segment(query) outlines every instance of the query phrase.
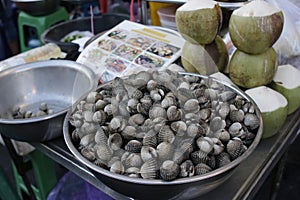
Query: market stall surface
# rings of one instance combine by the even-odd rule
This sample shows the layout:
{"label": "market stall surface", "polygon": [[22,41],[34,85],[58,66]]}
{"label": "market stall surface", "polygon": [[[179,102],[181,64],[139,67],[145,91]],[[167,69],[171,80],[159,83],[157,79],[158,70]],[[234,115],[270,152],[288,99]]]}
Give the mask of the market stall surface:
{"label": "market stall surface", "polygon": [[[300,139],[299,135],[290,147],[283,159],[285,159],[283,166],[278,165],[278,167],[273,171],[260,190],[255,198],[256,199],[267,199],[280,200],[286,199],[293,200],[300,199],[300,190],[299,192],[300,184],[300,156],[299,158],[300,150],[300,145],[299,147]],[[8,179],[11,183],[15,190],[15,181],[12,169],[11,160],[6,148],[2,145],[0,145],[0,160],[1,158],[0,166],[2,171],[3,169]],[[65,168],[55,163],[55,167],[58,179],[62,177],[67,171]],[[30,180],[34,182],[33,175],[29,170],[28,176]],[[279,180],[281,181],[277,184],[273,184]],[[279,186],[277,190],[275,186]],[[281,177],[277,175],[283,175]]]}

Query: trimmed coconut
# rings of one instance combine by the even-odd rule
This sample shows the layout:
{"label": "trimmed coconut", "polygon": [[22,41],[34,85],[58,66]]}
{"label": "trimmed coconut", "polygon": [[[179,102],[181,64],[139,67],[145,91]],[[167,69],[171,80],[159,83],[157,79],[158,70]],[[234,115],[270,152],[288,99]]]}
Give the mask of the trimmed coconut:
{"label": "trimmed coconut", "polygon": [[288,108],[288,104],[287,100],[283,95],[276,91],[272,89],[265,86],[262,86],[258,87],[246,90],[245,93],[249,95],[254,101],[256,103],[262,114],[263,122],[263,133],[262,138],[267,138],[272,136],[276,134],[282,126],[284,123],[287,117]]}
{"label": "trimmed coconut", "polygon": [[186,70],[186,71],[191,72],[207,75],[220,71],[223,71],[227,65],[229,60],[229,56],[224,42],[220,36],[217,36],[215,40],[210,44],[205,45],[193,44],[186,40],[182,49],[181,58],[182,64]]}
{"label": "trimmed coconut", "polygon": [[277,54],[273,48],[269,48],[266,52],[257,55],[247,54],[237,49],[235,51],[230,60],[229,65],[229,75],[231,80],[237,85],[246,88],[251,88],[259,86],[266,85],[272,82],[274,76],[277,70],[278,66]]}
{"label": "trimmed coconut", "polygon": [[208,0],[189,0],[184,4],[177,9],[175,15],[176,19],[176,23],[178,30],[185,39],[192,43],[199,44],[208,44],[212,42],[215,38],[221,26],[222,22],[222,12],[220,7],[218,3],[214,1]]}
{"label": "trimmed coconut", "polygon": [[288,114],[290,114],[295,111],[300,107],[300,70],[291,65],[287,64],[288,65],[283,65],[279,66],[277,71],[270,86],[272,88],[280,93],[285,96],[288,101]]}
{"label": "trimmed coconut", "polygon": [[283,28],[284,20],[283,12],[269,3],[261,0],[255,0],[235,10],[231,15],[228,28],[231,39],[234,45],[240,50],[250,54],[259,54],[265,52],[269,48],[277,41],[281,34]]}

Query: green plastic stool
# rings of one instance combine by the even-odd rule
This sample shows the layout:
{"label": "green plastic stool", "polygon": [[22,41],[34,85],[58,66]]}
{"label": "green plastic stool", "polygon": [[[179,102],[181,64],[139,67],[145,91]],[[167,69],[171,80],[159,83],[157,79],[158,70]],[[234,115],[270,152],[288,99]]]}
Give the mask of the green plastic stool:
{"label": "green plastic stool", "polygon": [[21,51],[23,52],[29,50],[33,48],[34,47],[29,44],[29,41],[33,39],[37,40],[39,45],[42,44],[40,38],[43,32],[51,26],[61,22],[66,21],[69,19],[69,15],[67,11],[64,7],[60,7],[53,13],[49,14],[45,16],[33,16],[28,14],[24,12],[20,12],[18,18],[18,22],[19,36]]}
{"label": "green plastic stool", "polygon": [[[37,200],[46,200],[48,194],[53,188],[56,184],[57,183],[57,179],[56,175],[53,161],[49,158],[40,152],[36,150],[26,155],[27,159],[26,162],[30,162],[34,175],[34,177],[36,182],[36,186],[32,185],[31,186]],[[26,193],[28,193],[27,189],[24,183],[22,178],[18,173],[15,165],[12,161],[14,175],[15,175],[16,184],[18,196],[22,199],[22,190]]]}
{"label": "green plastic stool", "polygon": [[7,200],[5,199],[14,200],[18,200],[18,198],[15,194],[15,192],[11,184],[4,173],[2,168],[0,168],[0,199]]}

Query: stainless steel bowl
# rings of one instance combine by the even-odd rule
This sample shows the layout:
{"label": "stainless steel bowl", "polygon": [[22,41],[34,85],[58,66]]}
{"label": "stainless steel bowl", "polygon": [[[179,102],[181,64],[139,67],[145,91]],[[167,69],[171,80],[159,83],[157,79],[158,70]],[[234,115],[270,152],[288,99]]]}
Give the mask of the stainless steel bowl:
{"label": "stainless steel bowl", "polygon": [[60,4],[60,0],[12,0],[16,5],[18,9],[27,13],[28,14],[35,16],[39,16],[46,15],[52,13],[57,10]]}
{"label": "stainless steel bowl", "polygon": [[[97,166],[83,157],[77,148],[78,146],[72,142],[71,134],[74,129],[69,123],[69,119],[73,111],[69,111],[64,122],[63,130],[65,142],[72,153],[79,161],[91,169],[95,176],[106,185],[112,189],[122,194],[134,199],[190,199],[197,198],[203,194],[216,188],[228,179],[232,174],[235,168],[249,156],[257,146],[261,138],[263,129],[261,113],[253,101],[243,92],[237,88],[225,82],[214,79],[212,79],[218,82],[239,94],[246,99],[254,104],[257,115],[260,121],[260,126],[253,141],[247,150],[239,157],[228,164],[203,175],[199,175],[186,178],[179,178],[172,181],[165,181],[156,179],[149,180],[151,179],[134,178],[110,172],[106,169]],[[203,77],[203,79],[207,79],[209,77],[188,73],[183,73],[186,74]],[[98,88],[99,89],[109,83],[105,83]]]}
{"label": "stainless steel bowl", "polygon": [[[63,120],[68,110],[71,109],[72,104],[88,91],[93,90],[96,86],[95,75],[90,69],[85,66],[72,61],[62,60],[49,60],[24,64],[4,70],[0,72],[0,90],[1,94],[0,103],[0,130],[1,134],[13,139],[24,141],[44,141],[52,139],[62,135]],[[41,102],[46,102],[55,113],[44,116],[25,119],[12,119],[12,110],[15,106],[19,106],[24,109],[33,111],[37,109]]]}

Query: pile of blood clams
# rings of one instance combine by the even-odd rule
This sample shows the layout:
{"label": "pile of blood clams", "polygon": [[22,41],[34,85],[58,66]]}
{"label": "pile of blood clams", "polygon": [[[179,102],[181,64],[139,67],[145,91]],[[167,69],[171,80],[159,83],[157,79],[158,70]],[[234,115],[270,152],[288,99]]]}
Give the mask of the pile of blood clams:
{"label": "pile of blood clams", "polygon": [[149,179],[161,179],[165,181],[170,181],[181,178],[205,174],[227,165],[242,155],[250,146],[257,135],[261,122],[258,111],[253,103],[231,88],[213,79],[189,74],[180,74],[168,71],[143,71],[125,78],[116,78],[112,81],[101,85],[77,103],[70,116],[69,121],[74,130],[71,134],[72,141],[82,156],[94,164],[115,173],[126,175],[130,177]]}

